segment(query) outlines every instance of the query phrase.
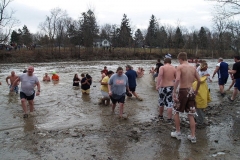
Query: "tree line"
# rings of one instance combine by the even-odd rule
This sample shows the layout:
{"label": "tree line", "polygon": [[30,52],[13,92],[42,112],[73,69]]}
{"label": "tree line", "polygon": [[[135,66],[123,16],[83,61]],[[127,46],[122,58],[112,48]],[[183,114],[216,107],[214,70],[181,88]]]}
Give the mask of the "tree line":
{"label": "tree line", "polygon": [[[233,17],[239,14],[226,9],[227,5],[233,5],[234,10],[240,4],[237,0],[234,4],[231,0],[227,1],[222,1],[216,0],[220,5],[216,6],[216,11],[213,17],[213,29],[211,30],[203,26],[198,29],[193,28],[189,30],[185,27],[180,25],[180,22],[176,27],[166,24],[162,26],[154,15],[150,16],[148,28],[143,30],[130,26],[130,19],[124,13],[120,25],[114,24],[106,24],[100,27],[97,23],[96,17],[92,9],[83,12],[79,18],[75,20],[68,16],[67,12],[59,8],[55,8],[50,11],[50,15],[47,15],[45,20],[39,24],[39,31],[36,33],[31,33],[25,24],[22,29],[14,30],[10,33],[8,33],[11,44],[23,44],[27,46],[30,45],[35,44],[50,48],[58,47],[60,52],[61,47],[79,46],[88,48],[90,53],[94,45],[94,39],[106,39],[111,43],[111,47],[150,48],[150,53],[152,48],[167,49],[165,48],[174,49],[190,49],[195,51],[196,53],[200,50],[205,50],[209,55],[216,52],[223,57],[230,50],[239,55],[240,41],[240,28],[239,21],[235,20]],[[2,38],[1,42],[8,40]],[[0,23],[1,25],[3,20],[1,20]]]}

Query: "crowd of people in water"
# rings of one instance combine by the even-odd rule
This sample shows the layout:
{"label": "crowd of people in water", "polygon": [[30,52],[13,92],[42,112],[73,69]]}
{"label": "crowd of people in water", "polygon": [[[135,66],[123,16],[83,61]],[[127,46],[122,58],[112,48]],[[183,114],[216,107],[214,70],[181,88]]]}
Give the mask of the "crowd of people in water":
{"label": "crowd of people in water", "polygon": [[[159,105],[159,112],[158,119],[165,122],[165,118],[163,114],[165,106],[167,113],[166,121],[170,124],[175,123],[176,131],[171,132],[171,136],[181,140],[180,121],[179,113],[187,113],[190,124],[190,134],[188,138],[192,143],[196,143],[196,138],[195,133],[196,129],[196,125],[202,126],[206,125],[205,118],[205,110],[211,100],[210,90],[209,86],[212,82],[212,80],[217,73],[218,77],[218,81],[220,96],[224,97],[226,95],[225,90],[225,85],[227,82],[230,74],[232,82],[228,89],[229,91],[234,85],[234,89],[232,95],[228,99],[231,103],[234,102],[240,89],[240,56],[234,56],[234,63],[232,68],[220,57],[213,74],[210,73],[206,60],[194,61],[196,65],[190,64],[186,52],[180,52],[177,58],[179,62],[179,66],[174,66],[171,64],[172,60],[171,54],[166,54],[163,59],[163,63],[158,58],[156,65],[150,69],[149,73],[151,74],[156,85],[156,90],[159,95],[158,103]],[[100,89],[102,96],[99,100],[99,105],[113,106],[110,108],[114,114],[117,103],[119,106],[119,118],[124,119],[124,108],[125,98],[134,96],[137,100],[141,101],[143,100],[136,91],[137,86],[136,79],[144,76],[144,70],[141,66],[135,71],[132,66],[128,64],[124,67],[118,67],[116,71],[108,70],[106,65],[101,72],[101,78],[99,82],[101,85]],[[29,66],[22,75],[17,76],[13,70],[10,75],[6,77],[6,82],[11,92],[19,93],[18,85],[21,83],[20,96],[22,107],[24,112],[23,117],[26,118],[33,113],[34,107],[34,97],[40,95],[41,89],[39,79],[33,74],[34,70],[34,66]],[[92,75],[82,73],[80,77],[76,73],[73,78],[73,86],[80,87],[82,94],[90,94],[90,88],[92,84]],[[42,80],[46,82],[55,81],[60,81],[60,76],[53,70],[51,78],[46,72]],[[30,112],[28,112],[27,105],[28,100]]]}

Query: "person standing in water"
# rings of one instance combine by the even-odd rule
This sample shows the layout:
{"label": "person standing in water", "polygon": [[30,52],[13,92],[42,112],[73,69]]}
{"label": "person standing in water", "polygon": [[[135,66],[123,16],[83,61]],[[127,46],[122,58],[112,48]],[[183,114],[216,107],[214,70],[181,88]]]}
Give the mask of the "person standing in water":
{"label": "person standing in water", "polygon": [[20,95],[21,102],[22,106],[22,108],[24,112],[23,118],[27,118],[28,116],[28,114],[26,100],[28,101],[30,110],[30,114],[32,114],[34,109],[34,100],[33,102],[35,95],[35,91],[34,89],[36,85],[37,87],[37,89],[36,96],[40,95],[40,84],[38,78],[33,74],[34,70],[34,67],[29,65],[27,73],[24,73],[22,74],[14,81],[12,85],[11,90],[12,91],[19,81],[21,82]]}
{"label": "person standing in water", "polygon": [[[6,81],[8,85],[10,90],[11,90],[12,85],[14,81],[19,77],[17,76],[16,76],[14,71],[13,71],[10,73],[12,74],[6,77]],[[14,88],[14,91],[17,95],[18,93],[18,89],[19,91],[18,84],[19,84],[18,82]],[[9,82],[10,79],[10,84]]]}
{"label": "person standing in water", "polygon": [[119,108],[119,118],[123,118],[123,114],[125,99],[126,90],[129,91],[128,78],[123,72],[123,68],[122,67],[118,67],[117,70],[117,72],[110,77],[108,84],[109,95],[112,102],[113,103],[112,108],[112,110],[113,114],[116,106],[116,103],[119,103],[120,107]]}
{"label": "person standing in water", "polygon": [[[176,75],[176,79],[174,85],[173,96],[174,100],[176,103],[174,107],[174,111],[175,113],[174,118],[175,122],[176,130],[175,132],[171,132],[171,136],[177,138],[177,139],[181,139],[180,125],[180,121],[179,112],[183,113],[184,111],[189,114],[188,115],[190,126],[191,133],[192,134],[188,135],[188,139],[193,143],[196,143],[195,129],[196,125],[195,123],[194,116],[196,111],[195,106],[196,105],[195,100],[195,95],[197,94],[200,84],[200,79],[195,67],[190,65],[187,60],[187,53],[183,52],[180,52],[177,57],[180,64],[177,68]],[[192,85],[195,80],[197,80],[197,85],[196,90],[192,90]],[[179,90],[177,95],[177,90],[179,86]]]}
{"label": "person standing in water", "polygon": [[159,73],[157,79],[157,83],[156,88],[159,94],[159,118],[160,120],[164,120],[163,116],[164,106],[168,107],[167,108],[167,112],[168,120],[167,118],[168,123],[172,123],[172,115],[173,101],[172,94],[174,83],[174,81],[176,77],[176,71],[175,67],[171,65],[171,58],[166,58],[164,61],[164,66],[161,66],[159,70]]}

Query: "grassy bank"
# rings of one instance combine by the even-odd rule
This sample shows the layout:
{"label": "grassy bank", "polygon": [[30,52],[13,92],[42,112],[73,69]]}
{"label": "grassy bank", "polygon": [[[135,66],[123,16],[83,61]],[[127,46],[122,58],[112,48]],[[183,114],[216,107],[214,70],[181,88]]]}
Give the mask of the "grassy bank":
{"label": "grassy bank", "polygon": [[99,48],[89,48],[67,47],[63,47],[59,48],[36,48],[33,50],[27,50],[26,48],[8,51],[4,50],[0,50],[0,63],[14,63],[37,62],[42,62],[65,61],[69,61],[80,60],[84,61],[99,60],[149,60],[154,59],[163,58],[166,53],[172,54],[173,58],[176,58],[178,53],[182,51],[187,52],[189,58],[195,58],[197,57],[201,59],[212,58],[217,58],[221,56],[225,58],[230,58],[235,54],[231,51],[227,51],[224,55],[221,55],[216,51],[199,50],[197,51],[189,49],[176,49],[144,48],[112,48],[111,50],[107,49]]}

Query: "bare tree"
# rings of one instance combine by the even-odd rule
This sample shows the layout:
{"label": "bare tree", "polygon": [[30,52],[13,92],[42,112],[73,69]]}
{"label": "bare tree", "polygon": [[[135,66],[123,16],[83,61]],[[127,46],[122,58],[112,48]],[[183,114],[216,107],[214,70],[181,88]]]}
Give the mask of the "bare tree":
{"label": "bare tree", "polygon": [[215,1],[219,3],[220,4],[220,8],[221,6],[225,11],[224,13],[227,18],[237,15],[239,15],[240,13],[240,0],[207,0],[210,1]]}
{"label": "bare tree", "polygon": [[13,27],[15,27],[18,23],[19,25],[19,21],[18,20],[13,17],[15,16],[13,16],[15,12],[13,10],[9,11],[7,9],[8,5],[14,0],[0,0],[0,43],[6,42],[8,39],[11,33]]}
{"label": "bare tree", "polygon": [[59,22],[62,21],[63,18],[67,17],[67,15],[66,11],[63,11],[63,10],[59,8],[56,8],[51,10],[51,15],[46,17],[46,18],[45,22],[41,23],[40,24],[39,26],[42,31],[49,37],[51,45],[52,45],[53,48],[55,40],[55,39],[58,33],[59,29],[61,30],[61,27],[58,25],[62,24]]}

